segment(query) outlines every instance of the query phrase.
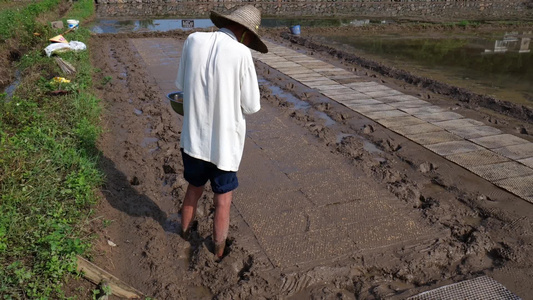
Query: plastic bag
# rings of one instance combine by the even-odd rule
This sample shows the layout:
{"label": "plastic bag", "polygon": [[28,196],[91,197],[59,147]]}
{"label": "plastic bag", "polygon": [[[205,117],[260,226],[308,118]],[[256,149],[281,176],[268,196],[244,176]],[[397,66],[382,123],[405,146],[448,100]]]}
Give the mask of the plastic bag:
{"label": "plastic bag", "polygon": [[75,41],[70,41],[69,44],[72,50],[77,51],[79,51],[86,50],[86,46],[83,42]]}
{"label": "plastic bag", "polygon": [[85,43],[77,41],[70,41],[68,44],[64,43],[53,43],[46,47],[44,50],[49,58],[52,54],[57,53],[64,52],[73,50],[74,51],[79,51],[86,50],[87,47],[86,47]]}
{"label": "plastic bag", "polygon": [[55,52],[63,52],[68,51],[72,48],[71,47],[69,44],[61,43],[52,43],[44,49],[45,52],[48,57],[49,57]]}
{"label": "plastic bag", "polygon": [[54,77],[51,82],[59,84],[60,83],[70,83],[71,81],[63,77]]}

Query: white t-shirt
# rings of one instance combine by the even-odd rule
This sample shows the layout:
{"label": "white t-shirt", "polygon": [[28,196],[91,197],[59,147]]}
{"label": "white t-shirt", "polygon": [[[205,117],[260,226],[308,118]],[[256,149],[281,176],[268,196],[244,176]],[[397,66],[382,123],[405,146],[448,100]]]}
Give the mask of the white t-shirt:
{"label": "white t-shirt", "polygon": [[246,127],[244,114],[251,114],[257,112],[260,108],[260,97],[256,71],[249,48],[238,42],[234,34],[229,30],[223,28],[216,32],[208,33],[199,32],[191,34],[185,41],[175,84],[184,94],[184,117],[180,145],[188,155],[215,164],[219,169],[227,171],[237,171],[242,157],[244,146]]}

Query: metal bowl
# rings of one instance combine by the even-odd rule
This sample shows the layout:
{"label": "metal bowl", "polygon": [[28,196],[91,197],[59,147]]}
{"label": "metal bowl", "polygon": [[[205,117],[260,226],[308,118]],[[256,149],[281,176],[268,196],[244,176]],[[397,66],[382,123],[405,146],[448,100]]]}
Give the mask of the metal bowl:
{"label": "metal bowl", "polygon": [[172,92],[167,95],[167,97],[170,101],[171,106],[174,111],[179,114],[182,115],[184,114],[183,107],[183,92]]}

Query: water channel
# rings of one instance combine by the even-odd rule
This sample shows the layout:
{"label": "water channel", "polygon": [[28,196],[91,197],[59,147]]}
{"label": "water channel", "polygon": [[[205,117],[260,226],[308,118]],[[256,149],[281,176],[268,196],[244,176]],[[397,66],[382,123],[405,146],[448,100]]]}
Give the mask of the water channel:
{"label": "water channel", "polygon": [[[315,38],[327,44],[383,63],[419,75],[431,78],[457,86],[466,88],[480,94],[491,95],[499,99],[533,107],[533,57],[531,42],[533,31],[508,32],[496,30],[480,34],[466,31],[459,33],[444,34],[439,32],[425,33],[407,32],[403,34],[383,34],[368,36],[349,35],[344,31],[338,34],[329,32],[321,36],[319,33]],[[177,29],[190,30],[197,28],[206,28],[214,26],[209,19],[162,19],[96,19],[90,29],[96,33],[140,32],[155,31],[168,31]],[[296,24],[300,24],[304,33],[305,27],[318,26],[351,26],[362,25],[373,26],[366,20],[328,19],[315,20],[303,19],[264,19],[261,24],[265,27],[287,27]]]}

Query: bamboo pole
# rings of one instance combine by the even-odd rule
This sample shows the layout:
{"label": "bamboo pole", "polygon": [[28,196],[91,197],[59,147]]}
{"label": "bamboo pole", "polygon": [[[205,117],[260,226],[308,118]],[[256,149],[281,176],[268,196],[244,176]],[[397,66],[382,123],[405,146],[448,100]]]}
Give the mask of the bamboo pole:
{"label": "bamboo pole", "polygon": [[110,288],[113,295],[124,298],[131,299],[138,299],[142,297],[142,293],[134,288],[129,286],[116,277],[92,263],[88,261],[80,256],[77,256],[77,270],[82,273],[84,277],[93,283],[97,285],[104,281],[108,284]]}

